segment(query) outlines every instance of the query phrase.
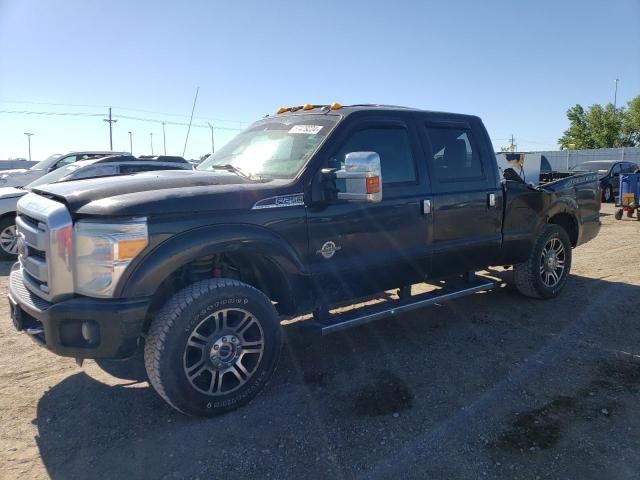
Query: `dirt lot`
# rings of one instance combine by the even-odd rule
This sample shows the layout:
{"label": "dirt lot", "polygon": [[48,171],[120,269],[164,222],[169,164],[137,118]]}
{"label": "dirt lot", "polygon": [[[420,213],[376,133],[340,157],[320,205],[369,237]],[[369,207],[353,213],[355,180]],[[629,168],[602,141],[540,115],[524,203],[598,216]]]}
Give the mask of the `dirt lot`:
{"label": "dirt lot", "polygon": [[[285,327],[287,343],[279,369],[269,387],[248,406],[218,419],[202,420],[184,417],[167,407],[146,383],[112,378],[90,360],[80,369],[73,360],[55,357],[13,330],[5,303],[0,303],[0,478],[135,478],[414,478],[597,479],[640,478],[640,221],[614,221],[612,205],[604,206],[600,237],[574,251],[573,275],[560,298],[544,302],[525,299],[507,287],[324,338],[310,337],[292,324]],[[0,293],[4,296],[8,264],[1,265]],[[115,364],[111,367],[126,371],[127,365]],[[501,275],[508,282],[509,271]]]}

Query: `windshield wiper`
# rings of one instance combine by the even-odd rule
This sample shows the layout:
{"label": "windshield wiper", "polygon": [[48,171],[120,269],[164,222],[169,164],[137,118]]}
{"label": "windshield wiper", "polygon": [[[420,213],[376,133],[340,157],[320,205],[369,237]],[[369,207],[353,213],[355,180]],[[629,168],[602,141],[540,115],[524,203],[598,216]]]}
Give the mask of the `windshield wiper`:
{"label": "windshield wiper", "polygon": [[210,168],[216,170],[224,170],[238,175],[248,179],[251,179],[251,175],[248,174],[239,168],[233,165],[229,164],[225,164],[223,165],[211,165]]}

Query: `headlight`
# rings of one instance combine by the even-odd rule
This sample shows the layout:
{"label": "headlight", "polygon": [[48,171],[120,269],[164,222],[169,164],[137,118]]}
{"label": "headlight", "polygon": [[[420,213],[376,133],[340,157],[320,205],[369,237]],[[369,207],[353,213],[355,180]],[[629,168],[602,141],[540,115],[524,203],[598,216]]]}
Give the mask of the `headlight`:
{"label": "headlight", "polygon": [[135,219],[127,222],[106,224],[89,221],[78,221],[74,227],[75,255],[74,289],[76,293],[97,297],[109,297],[113,296],[115,286],[124,271],[130,263],[148,244],[148,235],[146,219]]}

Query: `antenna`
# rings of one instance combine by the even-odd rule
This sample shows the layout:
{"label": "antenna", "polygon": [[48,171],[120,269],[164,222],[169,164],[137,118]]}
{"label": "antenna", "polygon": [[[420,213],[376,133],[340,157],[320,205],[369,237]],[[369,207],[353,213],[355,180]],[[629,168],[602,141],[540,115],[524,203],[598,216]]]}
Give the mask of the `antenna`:
{"label": "antenna", "polygon": [[196,92],[195,96],[191,113],[190,119],[186,136],[185,141],[185,143],[182,156],[184,157],[186,151],[189,135],[193,117],[197,100],[199,89],[199,85],[196,90]]}

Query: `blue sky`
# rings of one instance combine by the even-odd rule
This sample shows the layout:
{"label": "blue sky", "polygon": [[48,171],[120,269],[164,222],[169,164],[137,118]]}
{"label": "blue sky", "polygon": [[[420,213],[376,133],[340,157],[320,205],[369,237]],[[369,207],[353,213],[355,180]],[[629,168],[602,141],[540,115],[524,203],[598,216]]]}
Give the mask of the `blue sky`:
{"label": "blue sky", "polygon": [[[618,106],[640,93],[640,0],[583,1],[376,1],[205,1],[171,2],[160,1],[0,0],[0,158],[27,156],[25,131],[34,132],[32,151],[34,160],[62,150],[108,147],[108,128],[102,117],[111,104],[115,115],[187,123],[197,85],[200,89],[195,115],[198,126],[212,120],[217,144],[222,145],[240,127],[284,105],[311,103],[388,103],[481,115],[498,149],[513,132],[520,149],[552,149],[567,125],[565,110],[576,102],[585,105],[613,101],[614,79],[619,77]],[[128,131],[132,131],[134,154],[150,153],[150,132],[154,133],[154,151],[162,152],[162,125],[120,117],[114,128],[114,149],[129,149]],[[199,126],[191,131],[186,157],[196,157],[210,150],[210,131]],[[168,154],[182,154],[187,126],[167,124],[166,129]],[[95,116],[17,114],[6,111],[89,113]]]}

